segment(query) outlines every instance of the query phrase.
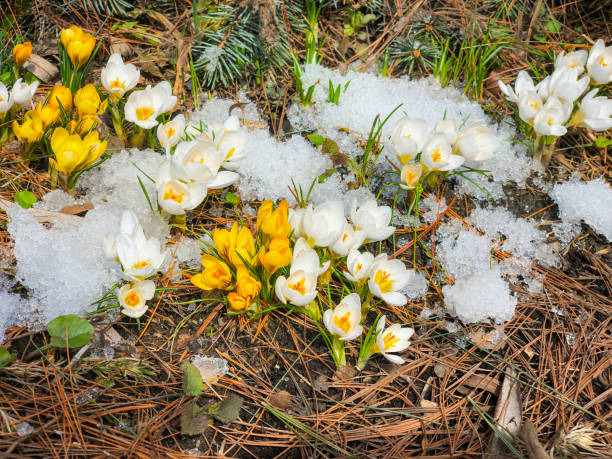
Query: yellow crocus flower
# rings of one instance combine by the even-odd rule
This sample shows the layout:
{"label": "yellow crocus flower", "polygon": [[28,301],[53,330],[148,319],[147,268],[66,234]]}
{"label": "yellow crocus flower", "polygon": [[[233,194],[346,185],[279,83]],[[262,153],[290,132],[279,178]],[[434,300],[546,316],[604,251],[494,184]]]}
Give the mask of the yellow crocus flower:
{"label": "yellow crocus flower", "polygon": [[212,237],[215,248],[217,252],[221,257],[227,261],[229,261],[229,254],[235,249],[237,236],[238,236],[238,228],[235,223],[230,230],[224,229],[214,229]]}
{"label": "yellow crocus flower", "polygon": [[231,309],[235,311],[242,311],[248,308],[251,303],[250,299],[243,296],[236,292],[232,292],[228,294],[227,298]]}
{"label": "yellow crocus flower", "polygon": [[84,135],[90,131],[91,129],[95,129],[99,124],[100,120],[97,116],[90,115],[86,115],[81,117],[77,120],[72,120],[68,123],[67,130],[72,134],[77,133],[80,135]]}
{"label": "yellow crocus flower", "polygon": [[275,238],[270,241],[267,252],[263,247],[259,252],[258,257],[259,261],[266,271],[271,275],[281,268],[290,264],[292,260],[292,252],[289,239],[285,237],[286,238]]}
{"label": "yellow crocus flower", "polygon": [[261,289],[261,285],[259,281],[252,277],[249,272],[246,268],[239,268],[237,274],[236,290],[238,294],[244,297],[249,299],[253,299],[258,296]]}
{"label": "yellow crocus flower", "polygon": [[22,66],[29,58],[32,52],[32,45],[30,41],[15,45],[12,52],[14,60],[18,67]]}
{"label": "yellow crocus flower", "polygon": [[[240,266],[244,266],[245,262],[251,265],[256,265],[257,259],[255,249],[255,242],[250,230],[246,227],[242,227],[237,233],[234,250],[230,251],[229,256],[230,262],[237,268]],[[235,227],[237,228],[238,224],[234,223],[232,230],[233,232]]]}
{"label": "yellow crocus flower", "polygon": [[22,143],[31,143],[39,141],[43,137],[45,130],[43,122],[38,116],[35,115],[31,116],[26,116],[21,126],[17,121],[13,121],[12,129],[15,135]]}
{"label": "yellow crocus flower", "polygon": [[51,146],[55,156],[49,160],[52,167],[59,172],[69,176],[74,172],[81,170],[92,164],[105,152],[107,141],[100,141],[98,132],[94,131],[88,135],[83,139],[77,134],[70,134],[67,130],[62,127],[58,127],[54,131],[51,137]]}
{"label": "yellow crocus flower", "polygon": [[74,96],[74,104],[81,116],[86,115],[98,115],[104,112],[107,105],[107,101],[101,102],[98,92],[93,84],[87,84],[76,92]]}
{"label": "yellow crocus flower", "polygon": [[282,200],[279,204],[276,209],[265,216],[261,222],[260,228],[263,233],[271,238],[277,238],[288,237],[291,231],[288,219],[288,204],[286,200]]}
{"label": "yellow crocus flower", "polygon": [[202,272],[191,277],[192,284],[205,291],[217,289],[227,290],[230,288],[232,281],[232,275],[229,266],[211,255],[206,254],[202,256],[202,264],[204,268]]}
{"label": "yellow crocus flower", "polygon": [[46,105],[58,108],[59,110],[60,104],[65,111],[69,112],[72,107],[73,99],[72,92],[66,87],[60,84],[56,84],[50,93]]}
{"label": "yellow crocus flower", "polygon": [[273,200],[266,200],[261,204],[257,214],[256,225],[256,230],[259,232],[261,229],[262,221],[267,220],[272,213],[273,209]]}
{"label": "yellow crocus flower", "polygon": [[90,57],[95,47],[95,39],[91,34],[83,32],[81,28],[75,25],[73,25],[68,28],[61,31],[60,40],[66,50],[74,68],[77,69],[83,65]]}
{"label": "yellow crocus flower", "polygon": [[45,129],[56,122],[59,118],[61,114],[60,110],[54,106],[46,105],[43,106],[39,101],[34,110],[29,110],[24,117],[29,118],[39,118],[42,122]]}

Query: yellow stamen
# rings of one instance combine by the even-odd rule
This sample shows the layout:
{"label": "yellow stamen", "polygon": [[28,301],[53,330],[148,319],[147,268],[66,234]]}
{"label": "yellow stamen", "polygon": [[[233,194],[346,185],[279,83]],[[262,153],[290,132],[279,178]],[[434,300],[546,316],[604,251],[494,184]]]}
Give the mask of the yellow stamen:
{"label": "yellow stamen", "polygon": [[233,155],[235,151],[235,147],[232,147],[228,152],[225,158],[225,160],[228,160]]}
{"label": "yellow stamen", "polygon": [[358,272],[362,269],[363,265],[360,263],[358,263],[356,267],[356,272]]}
{"label": "yellow stamen", "polygon": [[340,317],[335,316],[333,320],[335,325],[339,328],[345,333],[348,333],[351,327],[350,320],[350,312],[346,312],[344,316]]}
{"label": "yellow stamen", "polygon": [[140,269],[147,266],[150,266],[150,263],[146,261],[141,261],[137,263],[133,266],[133,269]]}
{"label": "yellow stamen", "polygon": [[118,76],[114,81],[111,81],[110,86],[111,89],[125,89],[125,81],[120,81]]}
{"label": "yellow stamen", "polygon": [[164,195],[164,200],[172,200],[178,203],[181,203],[183,199],[184,193],[176,193],[172,187],[168,187],[165,192]]}
{"label": "yellow stamen", "polygon": [[141,121],[146,120],[154,113],[154,109],[153,108],[145,107],[141,107],[136,109],[136,113],[137,119]]}
{"label": "yellow stamen", "polygon": [[165,132],[167,137],[169,138],[173,136],[174,136],[175,132],[176,132],[174,128],[170,126],[164,129]]}
{"label": "yellow stamen", "polygon": [[379,287],[382,293],[386,293],[391,292],[394,281],[393,279],[388,279],[390,278],[390,274],[382,270],[378,270],[374,277],[374,281]]}
{"label": "yellow stamen", "polygon": [[346,233],[344,233],[342,237],[342,242],[345,242],[348,237],[348,234]]}
{"label": "yellow stamen", "polygon": [[296,283],[294,284],[288,284],[289,288],[298,292],[302,295],[304,295],[306,290],[305,287],[305,276]]}
{"label": "yellow stamen", "polygon": [[136,307],[140,302],[140,295],[136,292],[131,292],[125,299],[125,304],[130,307]]}
{"label": "yellow stamen", "polygon": [[607,65],[607,64],[604,59],[604,56],[602,56],[599,61],[599,64],[602,66],[606,67]]}
{"label": "yellow stamen", "polygon": [[400,341],[393,333],[388,333],[384,335],[383,339],[384,347],[385,351],[386,351],[392,347]]}
{"label": "yellow stamen", "polygon": [[432,161],[436,162],[440,162],[442,161],[441,157],[441,153],[439,148],[435,150],[432,155]]}
{"label": "yellow stamen", "polygon": [[550,117],[546,123],[547,125],[551,126],[551,124],[553,120],[552,116],[551,119]]}

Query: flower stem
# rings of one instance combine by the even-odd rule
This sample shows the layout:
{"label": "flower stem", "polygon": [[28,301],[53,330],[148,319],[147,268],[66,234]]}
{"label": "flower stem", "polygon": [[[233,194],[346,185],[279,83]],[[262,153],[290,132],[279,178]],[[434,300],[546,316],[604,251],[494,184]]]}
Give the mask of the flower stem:
{"label": "flower stem", "polygon": [[332,356],[337,367],[346,366],[345,345],[344,341],[341,341],[338,337],[334,335],[332,342]]}

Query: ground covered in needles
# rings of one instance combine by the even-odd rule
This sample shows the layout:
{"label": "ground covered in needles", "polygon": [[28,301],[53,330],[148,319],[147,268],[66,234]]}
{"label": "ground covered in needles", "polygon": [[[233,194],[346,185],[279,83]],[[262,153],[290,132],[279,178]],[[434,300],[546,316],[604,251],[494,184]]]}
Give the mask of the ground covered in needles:
{"label": "ground covered in needles", "polygon": [[[599,2],[423,2],[249,1],[69,2],[12,2],[1,23],[0,76],[15,113],[33,87],[32,115],[0,119],[0,450],[5,457],[93,456],[248,457],[605,457],[612,447],[610,432],[612,249],[609,82],[605,63],[612,65],[610,22]],[[60,79],[74,91],[74,114],[58,107],[54,133],[32,143],[27,118],[46,120],[45,96]],[[66,137],[75,133],[93,156],[78,163],[67,157]],[[56,320],[74,314],[87,319],[75,333]],[[28,84],[9,93],[17,60]],[[112,66],[134,81],[129,89],[113,83]],[[85,64],[90,39],[71,24],[95,36],[96,56]],[[71,69],[88,68],[79,84],[65,80]],[[211,170],[189,165],[194,156],[203,164],[218,161]],[[24,145],[38,145],[32,155],[24,158]],[[361,278],[361,262],[375,267]],[[15,48],[30,39],[33,50]],[[142,125],[151,114],[155,128]]]}

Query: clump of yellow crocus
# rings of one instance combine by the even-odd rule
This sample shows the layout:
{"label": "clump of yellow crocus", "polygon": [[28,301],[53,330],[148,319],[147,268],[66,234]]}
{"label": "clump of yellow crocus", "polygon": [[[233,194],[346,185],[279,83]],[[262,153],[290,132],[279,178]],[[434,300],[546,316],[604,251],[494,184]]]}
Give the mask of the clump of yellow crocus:
{"label": "clump of yellow crocus", "polygon": [[42,122],[45,129],[57,122],[62,112],[56,107],[49,105],[43,105],[39,102],[33,110],[26,111],[26,117],[34,118],[35,117],[39,118]]}
{"label": "clump of yellow crocus", "polygon": [[86,134],[93,129],[94,129],[99,125],[100,121],[98,117],[94,115],[85,115],[76,120],[72,120],[68,123],[67,130],[72,134],[77,133],[82,136]]}
{"label": "clump of yellow crocus", "polygon": [[209,291],[217,289],[228,290],[232,288],[232,272],[227,264],[212,256],[207,254],[202,256],[201,262],[204,268],[202,272],[191,277],[192,284],[203,290]]}
{"label": "clump of yellow crocus", "polygon": [[72,63],[75,70],[85,64],[91,55],[95,47],[95,38],[90,34],[84,32],[80,27],[73,25],[68,28],[61,31],[60,40],[66,51]]}
{"label": "clump of yellow crocus", "polygon": [[277,270],[290,264],[292,260],[292,250],[290,246],[290,240],[286,237],[272,239],[266,247],[262,247],[258,253],[259,261],[269,275],[274,274]]}
{"label": "clump of yellow crocus", "polygon": [[101,102],[101,100],[98,92],[93,84],[87,84],[76,92],[74,96],[74,104],[80,116],[89,115],[98,115],[104,112],[107,106],[107,100]]}
{"label": "clump of yellow crocus", "polygon": [[50,158],[49,161],[53,169],[69,177],[76,172],[80,171],[93,164],[100,158],[106,149],[107,141],[100,141],[98,132],[94,131],[88,134],[83,138],[77,134],[70,134],[64,127],[57,127],[53,132],[50,141],[55,158]]}
{"label": "clump of yellow crocus", "polygon": [[14,60],[17,66],[17,67],[21,67],[30,57],[32,52],[32,45],[30,41],[28,41],[23,43],[15,45],[12,52]]}
{"label": "clump of yellow crocus", "polygon": [[27,113],[21,125],[15,120],[12,126],[15,135],[22,143],[33,143],[41,140],[45,132],[45,127],[42,119],[37,114],[27,115]]}
{"label": "clump of yellow crocus", "polygon": [[280,202],[276,209],[273,209],[273,203],[270,199],[261,204],[261,206],[258,212],[257,219],[257,230],[261,232],[270,239],[288,237],[291,231],[288,219],[288,204],[286,200]]}

